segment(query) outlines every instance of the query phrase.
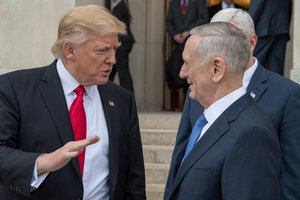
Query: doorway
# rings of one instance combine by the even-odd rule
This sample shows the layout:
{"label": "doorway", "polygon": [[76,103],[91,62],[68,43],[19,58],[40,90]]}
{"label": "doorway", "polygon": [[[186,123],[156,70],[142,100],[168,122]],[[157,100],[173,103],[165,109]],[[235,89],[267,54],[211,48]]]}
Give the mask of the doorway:
{"label": "doorway", "polygon": [[[184,102],[185,97],[184,96],[183,88],[175,89],[171,89],[169,88],[165,77],[164,84],[164,108],[165,110],[174,111],[181,111],[183,110]],[[169,57],[171,54],[171,38],[167,32],[165,32],[165,36],[164,55],[164,66],[166,66],[167,61]],[[165,4],[165,8],[164,13],[165,19],[166,17],[168,12],[169,4],[169,0],[165,0],[164,2]]]}

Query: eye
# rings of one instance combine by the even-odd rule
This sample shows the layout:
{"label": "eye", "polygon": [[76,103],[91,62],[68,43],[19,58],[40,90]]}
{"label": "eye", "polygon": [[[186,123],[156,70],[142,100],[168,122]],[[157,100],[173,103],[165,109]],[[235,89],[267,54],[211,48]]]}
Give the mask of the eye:
{"label": "eye", "polygon": [[119,47],[120,46],[114,46],[113,49],[114,50],[116,51]]}
{"label": "eye", "polygon": [[103,48],[95,50],[95,52],[99,55],[104,55],[111,50],[109,49],[111,48],[105,47],[107,48]]}

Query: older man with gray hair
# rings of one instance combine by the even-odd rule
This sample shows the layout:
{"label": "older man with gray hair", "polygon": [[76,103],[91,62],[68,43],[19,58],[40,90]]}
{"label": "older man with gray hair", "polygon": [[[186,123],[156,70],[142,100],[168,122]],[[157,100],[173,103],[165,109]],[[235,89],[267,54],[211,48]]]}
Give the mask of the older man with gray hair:
{"label": "older man with gray hair", "polygon": [[250,57],[250,47],[248,39],[243,32],[230,23],[220,22],[215,22],[197,27],[191,31],[191,36],[187,41],[183,54],[184,65],[186,72],[186,77],[189,84],[189,97],[204,106],[204,112],[198,114],[198,118],[192,129],[179,132],[173,154],[164,197],[165,200],[179,200],[183,199],[196,200],[202,199],[207,200],[252,200],[256,199],[271,200],[280,200],[280,183],[279,183],[281,160],[280,147],[274,126],[264,113],[259,109],[252,97],[248,94],[243,86],[242,79]]}
{"label": "older man with gray hair", "polygon": [[[296,83],[284,77],[278,75],[265,69],[259,61],[252,55],[257,41],[253,22],[249,14],[245,11],[239,9],[229,8],[218,12],[212,19],[211,22],[222,21],[232,23],[243,31],[247,35],[251,49],[251,54],[248,65],[243,77],[243,85],[247,90],[248,93],[253,97],[257,104],[269,118],[275,126],[280,143],[282,154],[281,190],[281,200],[296,200],[300,199],[300,193],[299,189],[300,181],[300,123],[297,122],[300,117],[300,86]],[[181,133],[192,129],[193,125],[197,119],[197,115],[203,112],[204,107],[187,96],[179,128],[177,140],[178,141],[184,140],[185,136]],[[184,65],[181,69],[181,78],[186,78],[187,72]]]}

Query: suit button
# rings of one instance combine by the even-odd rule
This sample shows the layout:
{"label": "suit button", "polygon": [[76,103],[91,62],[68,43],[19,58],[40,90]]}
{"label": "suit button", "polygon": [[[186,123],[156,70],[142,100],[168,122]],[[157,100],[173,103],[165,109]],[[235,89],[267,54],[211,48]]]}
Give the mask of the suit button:
{"label": "suit button", "polygon": [[76,198],[76,200],[82,200],[83,199],[82,195],[78,195]]}
{"label": "suit button", "polygon": [[15,191],[16,186],[11,184],[10,186],[9,184],[9,188],[11,191]]}

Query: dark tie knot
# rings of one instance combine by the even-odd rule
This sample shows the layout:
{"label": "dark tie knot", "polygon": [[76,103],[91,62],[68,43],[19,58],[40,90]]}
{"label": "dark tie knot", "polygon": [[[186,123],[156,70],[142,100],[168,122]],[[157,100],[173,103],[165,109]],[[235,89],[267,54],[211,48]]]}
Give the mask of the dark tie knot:
{"label": "dark tie knot", "polygon": [[85,92],[85,88],[81,85],[80,85],[76,88],[75,88],[74,92],[75,92],[77,96],[83,96],[83,95]]}

